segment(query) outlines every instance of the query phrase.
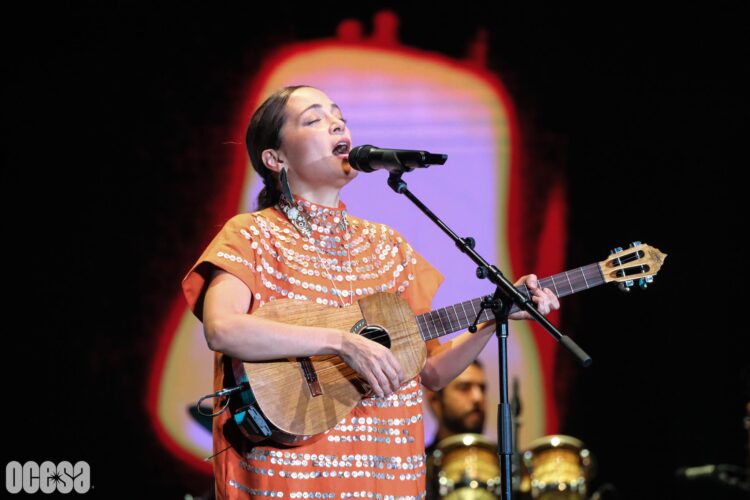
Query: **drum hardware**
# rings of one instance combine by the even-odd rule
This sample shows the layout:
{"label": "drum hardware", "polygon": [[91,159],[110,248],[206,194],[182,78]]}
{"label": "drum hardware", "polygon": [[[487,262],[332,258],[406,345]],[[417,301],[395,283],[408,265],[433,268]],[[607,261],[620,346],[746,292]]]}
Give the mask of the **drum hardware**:
{"label": "drum hardware", "polygon": [[532,441],[522,455],[522,459],[525,469],[521,482],[523,492],[527,492],[532,499],[553,500],[583,500],[587,498],[588,484],[594,472],[594,460],[590,452],[581,441],[573,437],[564,435],[547,435]]}
{"label": "drum hardware", "polygon": [[501,477],[496,444],[479,434],[465,433],[451,436],[439,442],[432,456],[432,463],[436,472],[438,496],[450,500],[478,500],[483,499],[492,500],[499,499],[501,494]]}

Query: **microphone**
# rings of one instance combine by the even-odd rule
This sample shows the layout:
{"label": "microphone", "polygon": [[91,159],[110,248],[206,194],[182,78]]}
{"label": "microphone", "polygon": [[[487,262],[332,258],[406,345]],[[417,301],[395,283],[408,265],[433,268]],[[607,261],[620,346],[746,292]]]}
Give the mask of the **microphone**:
{"label": "microphone", "polygon": [[742,476],[746,475],[746,471],[742,467],[730,464],[708,464],[708,465],[678,468],[675,472],[675,477],[683,479],[692,480],[706,478],[712,478],[716,477],[720,479],[725,480],[731,476]]}
{"label": "microphone", "polygon": [[693,480],[714,476],[717,472],[717,466],[712,464],[708,465],[678,468],[675,472],[675,476],[682,479]]}
{"label": "microphone", "polygon": [[424,151],[392,149],[383,149],[370,145],[363,145],[352,148],[348,156],[348,161],[355,170],[369,173],[383,168],[391,173],[398,174],[418,168],[424,168],[433,164],[445,164],[448,155],[442,154],[434,154]]}

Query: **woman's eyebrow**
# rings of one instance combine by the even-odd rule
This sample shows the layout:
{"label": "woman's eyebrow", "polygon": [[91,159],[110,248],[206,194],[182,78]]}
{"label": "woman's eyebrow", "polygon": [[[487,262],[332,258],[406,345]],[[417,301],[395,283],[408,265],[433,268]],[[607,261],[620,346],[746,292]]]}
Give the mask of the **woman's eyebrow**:
{"label": "woman's eyebrow", "polygon": [[[304,114],[306,112],[312,109],[323,109],[323,106],[320,104],[312,104],[303,110],[298,114],[298,118]],[[337,111],[341,114],[341,110],[340,108],[337,104],[333,103],[332,103],[331,107],[331,111]]]}

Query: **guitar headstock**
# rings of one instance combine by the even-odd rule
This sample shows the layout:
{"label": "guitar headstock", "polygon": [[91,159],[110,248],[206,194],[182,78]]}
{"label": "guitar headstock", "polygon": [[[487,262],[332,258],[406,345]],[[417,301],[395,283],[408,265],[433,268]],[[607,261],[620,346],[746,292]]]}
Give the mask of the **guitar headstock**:
{"label": "guitar headstock", "polygon": [[614,249],[607,259],[599,263],[605,282],[618,282],[621,290],[628,291],[637,283],[640,288],[645,288],[653,281],[653,277],[660,269],[667,255],[655,248],[635,240],[626,250],[619,247]]}

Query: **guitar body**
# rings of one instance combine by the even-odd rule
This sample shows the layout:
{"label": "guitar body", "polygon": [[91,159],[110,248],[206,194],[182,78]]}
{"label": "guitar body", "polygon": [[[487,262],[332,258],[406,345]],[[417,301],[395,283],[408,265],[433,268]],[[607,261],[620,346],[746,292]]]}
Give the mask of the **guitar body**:
{"label": "guitar body", "polygon": [[[243,362],[232,359],[232,369],[237,386],[228,390],[241,392],[231,406],[234,420],[247,438],[256,442],[267,438],[290,446],[317,437],[332,428],[348,414],[369,391],[363,380],[337,356],[327,355],[307,358],[292,358],[261,362]],[[420,315],[422,329],[407,303],[395,295],[381,292],[361,299],[350,308],[334,308],[299,300],[282,300],[270,302],[253,313],[265,319],[301,326],[331,327],[365,336],[390,348],[402,367],[406,382],[420,373],[426,361],[425,339],[433,339],[465,328],[479,320],[486,321],[494,317],[482,304],[482,297]],[[617,247],[606,260],[541,279],[540,286],[551,289],[558,298],[605,283],[617,282],[622,290],[628,291],[633,287],[647,288],[667,257],[657,249],[634,241],[627,250]],[[517,289],[530,303],[531,294],[524,284]],[[519,310],[516,303],[510,312]]]}
{"label": "guitar body", "polygon": [[[335,355],[324,355],[307,358],[292,358],[260,362],[242,362],[234,360],[232,367],[236,381],[248,380],[256,406],[272,427],[271,439],[286,444],[293,444],[307,440],[332,428],[352,410],[367,393],[369,389],[356,372]],[[301,326],[329,327],[364,335],[390,348],[403,369],[406,382],[420,373],[426,361],[426,347],[417,325],[415,316],[406,302],[393,294],[381,292],[364,298],[347,308],[335,308],[298,300],[280,300],[267,303],[253,314],[266,319]],[[366,326],[383,328],[362,328]]]}

